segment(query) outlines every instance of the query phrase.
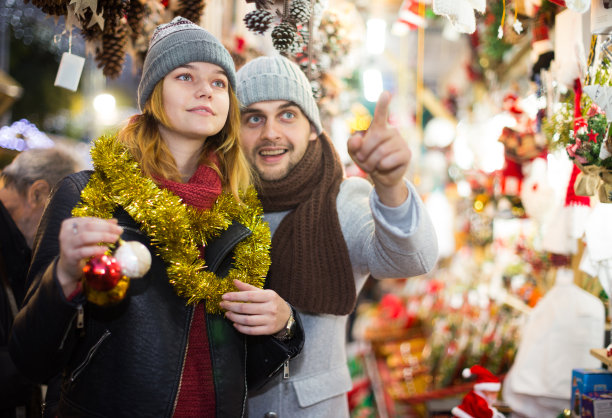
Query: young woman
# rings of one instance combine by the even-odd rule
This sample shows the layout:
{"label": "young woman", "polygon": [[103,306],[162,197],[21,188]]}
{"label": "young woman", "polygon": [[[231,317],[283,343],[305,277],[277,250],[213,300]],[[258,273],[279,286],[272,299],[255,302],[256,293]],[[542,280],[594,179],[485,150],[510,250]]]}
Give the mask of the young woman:
{"label": "young woman", "polygon": [[[112,416],[239,417],[245,414],[248,339],[280,338],[290,356],[297,354],[304,339],[300,329],[286,330],[294,322],[292,309],[274,291],[261,289],[269,264],[269,231],[261,219],[261,209],[253,190],[248,188],[251,174],[239,146],[239,109],[235,91],[235,70],[230,54],[213,35],[181,17],[158,27],[151,39],[138,92],[138,102],[142,113],[134,117],[115,137],[98,138],[91,151],[95,170],[70,176],[60,184],[41,221],[29,276],[30,289],[13,328],[10,353],[23,374],[41,383],[61,373],[61,393],[57,407],[58,416]],[[143,278],[132,279],[125,295],[119,295],[123,280],[111,289],[99,289],[82,281],[84,261],[111,251],[120,238],[124,241],[140,241],[152,254],[152,266]],[[225,308],[221,298],[228,292],[241,295],[242,305]]]}

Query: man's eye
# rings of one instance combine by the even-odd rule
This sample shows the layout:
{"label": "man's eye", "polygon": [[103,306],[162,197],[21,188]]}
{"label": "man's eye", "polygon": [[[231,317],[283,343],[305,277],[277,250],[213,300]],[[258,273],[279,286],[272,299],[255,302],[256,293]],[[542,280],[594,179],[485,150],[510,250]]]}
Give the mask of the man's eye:
{"label": "man's eye", "polygon": [[295,116],[294,112],[286,111],[282,113],[282,118],[287,119],[293,119]]}
{"label": "man's eye", "polygon": [[252,124],[257,124],[261,122],[262,120],[263,119],[259,116],[251,116],[247,118],[247,123]]}

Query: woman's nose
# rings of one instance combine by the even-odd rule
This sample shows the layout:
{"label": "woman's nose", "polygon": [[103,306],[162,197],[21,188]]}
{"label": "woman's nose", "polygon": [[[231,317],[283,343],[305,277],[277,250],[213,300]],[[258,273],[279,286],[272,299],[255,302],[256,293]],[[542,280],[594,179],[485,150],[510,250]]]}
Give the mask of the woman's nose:
{"label": "woman's nose", "polygon": [[197,84],[196,93],[197,97],[207,96],[211,96],[212,94],[212,88],[208,82],[201,82]]}

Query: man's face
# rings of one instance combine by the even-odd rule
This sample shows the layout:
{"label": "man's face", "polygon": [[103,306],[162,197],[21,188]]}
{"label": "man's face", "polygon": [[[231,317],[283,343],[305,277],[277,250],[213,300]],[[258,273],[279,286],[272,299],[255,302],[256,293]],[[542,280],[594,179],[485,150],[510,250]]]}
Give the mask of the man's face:
{"label": "man's face", "polygon": [[25,196],[18,193],[16,189],[12,187],[5,186],[0,188],[0,200],[7,210],[15,223],[26,239],[29,246],[32,247],[33,240],[35,235],[38,224],[42,215],[42,206],[35,204],[28,199],[27,192]]}
{"label": "man's face", "polygon": [[303,157],[310,141],[316,140],[317,136],[308,119],[296,104],[286,101],[265,101],[252,104],[241,113],[241,137],[243,150],[252,166],[263,180],[279,180],[285,178]]}

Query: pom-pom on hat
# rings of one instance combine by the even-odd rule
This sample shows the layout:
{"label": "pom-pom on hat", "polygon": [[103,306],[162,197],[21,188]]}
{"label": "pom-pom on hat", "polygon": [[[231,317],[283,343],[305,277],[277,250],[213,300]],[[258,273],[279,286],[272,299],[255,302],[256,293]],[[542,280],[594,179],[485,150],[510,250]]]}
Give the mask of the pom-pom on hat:
{"label": "pom-pom on hat", "polygon": [[138,107],[142,111],[156,84],[170,72],[180,66],[192,62],[206,62],[218,65],[225,71],[232,89],[236,91],[236,76],[234,63],[230,54],[218,39],[201,27],[182,17],[177,16],[170,23],[159,25],[156,29],[151,38],[143,67],[142,76],[138,88]]}
{"label": "pom-pom on hat", "polygon": [[476,377],[476,381],[473,387],[474,390],[495,391],[499,391],[501,388],[501,381],[487,369],[479,365],[475,365],[470,368],[467,368],[462,371],[462,376],[466,379],[474,376]]}
{"label": "pom-pom on hat", "polygon": [[322,126],[320,120],[319,110],[313,96],[312,88],[308,79],[298,65],[283,56],[257,57],[239,69],[237,76],[238,83],[237,92],[238,98],[242,105],[247,107],[256,102],[282,100],[296,103],[315,128],[318,135],[322,132]]}

